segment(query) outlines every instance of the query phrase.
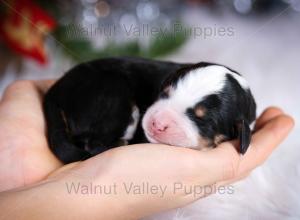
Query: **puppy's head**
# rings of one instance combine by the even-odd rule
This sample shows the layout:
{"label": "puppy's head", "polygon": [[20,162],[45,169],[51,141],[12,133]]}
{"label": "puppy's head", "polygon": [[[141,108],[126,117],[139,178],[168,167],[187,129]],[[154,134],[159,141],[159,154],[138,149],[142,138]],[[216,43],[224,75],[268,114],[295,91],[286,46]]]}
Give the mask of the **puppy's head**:
{"label": "puppy's head", "polygon": [[247,83],[238,73],[226,67],[220,65],[205,63],[198,64],[183,68],[174,74],[170,75],[163,84],[158,100],[148,109],[143,118],[142,125],[148,140],[153,143],[163,143],[178,146],[189,147],[198,149],[215,146],[222,141],[239,138],[240,142],[240,152],[245,153],[250,143],[251,133],[249,126],[251,122],[255,120],[256,105]]}

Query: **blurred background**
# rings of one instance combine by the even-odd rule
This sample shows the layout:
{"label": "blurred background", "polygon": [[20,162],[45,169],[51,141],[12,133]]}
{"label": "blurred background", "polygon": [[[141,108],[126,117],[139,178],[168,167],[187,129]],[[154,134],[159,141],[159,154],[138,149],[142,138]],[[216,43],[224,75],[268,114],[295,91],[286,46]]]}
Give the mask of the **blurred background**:
{"label": "blurred background", "polygon": [[300,130],[297,123],[300,119],[299,99],[300,85],[300,0],[138,0],[68,0],[62,1],[54,0],[50,1],[34,0],[1,0],[0,15],[0,95],[8,84],[17,79],[43,79],[60,77],[70,68],[80,62],[101,57],[125,55],[137,56],[181,62],[191,62],[208,61],[220,63],[231,67],[244,75],[249,82],[257,101],[259,114],[266,106],[277,105],[296,118],[296,129],[287,141],[285,145],[300,145],[300,140],[297,136]]}

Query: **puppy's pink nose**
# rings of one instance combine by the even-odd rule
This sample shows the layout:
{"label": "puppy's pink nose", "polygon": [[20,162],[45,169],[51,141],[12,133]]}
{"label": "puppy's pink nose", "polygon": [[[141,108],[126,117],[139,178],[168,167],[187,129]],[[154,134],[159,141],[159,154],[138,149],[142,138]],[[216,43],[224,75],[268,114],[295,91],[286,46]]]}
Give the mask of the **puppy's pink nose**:
{"label": "puppy's pink nose", "polygon": [[169,127],[167,122],[166,121],[162,121],[153,119],[152,124],[152,130],[155,132],[160,133],[165,132],[168,128]]}

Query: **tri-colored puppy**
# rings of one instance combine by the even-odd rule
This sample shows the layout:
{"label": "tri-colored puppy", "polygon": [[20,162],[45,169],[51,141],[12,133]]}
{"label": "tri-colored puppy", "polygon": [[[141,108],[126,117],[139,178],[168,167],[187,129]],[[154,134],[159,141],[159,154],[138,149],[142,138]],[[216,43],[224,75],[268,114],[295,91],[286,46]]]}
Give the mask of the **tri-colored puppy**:
{"label": "tri-colored puppy", "polygon": [[50,147],[55,154],[62,162],[67,163],[85,159],[109,149],[128,143],[140,143],[149,141],[155,143],[163,143],[177,146],[201,149],[215,146],[223,141],[239,138],[240,142],[240,153],[245,153],[249,145],[251,136],[250,124],[256,119],[256,104],[246,81],[240,74],[224,66],[210,63],[182,64],[149,60],[137,58],[107,58],[80,64],[69,71],[53,86],[45,96],[44,105]]}

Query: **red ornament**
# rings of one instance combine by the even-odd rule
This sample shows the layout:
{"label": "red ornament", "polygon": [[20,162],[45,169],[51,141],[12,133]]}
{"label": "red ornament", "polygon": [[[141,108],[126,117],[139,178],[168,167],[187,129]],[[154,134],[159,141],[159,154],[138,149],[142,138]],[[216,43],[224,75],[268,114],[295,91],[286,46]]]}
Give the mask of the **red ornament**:
{"label": "red ornament", "polygon": [[30,0],[17,0],[13,1],[5,0],[1,0],[1,4],[5,5],[7,10],[5,14],[5,17],[1,19],[0,24],[0,33],[3,40],[6,44],[8,46],[16,52],[26,57],[30,57],[43,64],[47,63],[47,57],[44,44],[44,39],[47,34],[56,26],[54,19],[48,15],[45,11],[35,4]]}

